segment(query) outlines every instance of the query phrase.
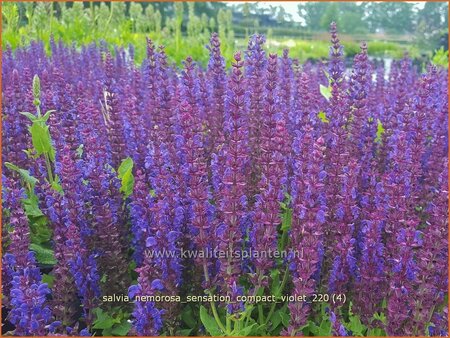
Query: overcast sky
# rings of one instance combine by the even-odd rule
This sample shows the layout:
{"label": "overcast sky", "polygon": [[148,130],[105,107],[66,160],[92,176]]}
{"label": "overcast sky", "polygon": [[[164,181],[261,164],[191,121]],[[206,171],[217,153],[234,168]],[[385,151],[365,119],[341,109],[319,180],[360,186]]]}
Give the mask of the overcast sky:
{"label": "overcast sky", "polygon": [[[271,6],[269,5],[276,6],[283,6],[285,9],[287,13],[291,14],[294,21],[300,22],[301,20],[298,14],[297,8],[297,4],[301,2],[291,1],[260,1],[258,2],[260,7],[265,7],[269,8]],[[424,6],[424,2],[419,2],[407,1],[407,2],[415,4],[417,8],[421,8]],[[228,4],[242,4],[246,2],[237,1],[233,1],[231,2],[225,2]],[[254,2],[249,2],[252,3],[256,3]]]}

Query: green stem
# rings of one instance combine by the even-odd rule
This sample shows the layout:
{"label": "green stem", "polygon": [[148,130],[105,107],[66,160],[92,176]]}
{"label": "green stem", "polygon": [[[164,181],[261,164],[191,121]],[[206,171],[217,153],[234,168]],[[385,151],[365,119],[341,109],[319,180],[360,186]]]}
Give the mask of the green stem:
{"label": "green stem", "polygon": [[[257,273],[258,275],[258,280],[257,284],[254,289],[253,296],[254,297],[257,295],[260,287],[259,285],[261,284],[261,273],[258,269]],[[252,313],[252,311],[254,307],[251,303],[249,309],[249,310],[247,314],[245,315],[247,316],[246,323],[246,327],[247,325]],[[259,312],[259,307],[258,310]]]}
{"label": "green stem", "polygon": [[230,316],[232,315],[227,315],[226,318],[226,329],[225,333],[228,335],[229,332],[231,332],[231,320]]}
{"label": "green stem", "polygon": [[[214,318],[216,322],[222,331],[225,333],[227,332],[217,312],[217,310],[215,304],[213,300],[211,300],[210,303],[211,309],[213,313]],[[203,265],[205,280],[208,284],[209,280],[209,276],[206,263],[204,261]],[[213,295],[212,291],[208,290],[209,295],[212,296],[214,296]]]}
{"label": "green stem", "polygon": [[[436,304],[434,304],[431,309],[430,314],[428,319],[428,323],[426,324],[430,324],[432,319],[432,317],[434,313]],[[417,332],[417,327],[416,325],[415,332]],[[427,331],[428,327],[426,327],[425,331]],[[425,336],[427,333],[428,332],[424,332]]]}
{"label": "green stem", "polygon": [[48,154],[45,153],[44,155],[45,159],[46,168],[49,178],[49,183],[52,184],[53,184],[54,180],[51,165],[50,160]]}
{"label": "green stem", "polygon": [[251,314],[253,310],[253,305],[250,305],[248,309],[247,309],[248,311],[245,317],[244,316],[245,320],[245,326],[248,326],[248,323],[251,317]]}
{"label": "green stem", "polygon": [[[285,250],[287,246],[288,242],[288,232],[287,230],[283,230],[283,232],[281,240],[281,251]],[[281,285],[280,286],[280,293],[281,295],[283,291],[288,279],[289,272],[289,268],[287,267],[286,267]],[[269,323],[272,316],[275,310],[276,305],[275,301],[271,306],[271,308],[265,322],[265,326]]]}
{"label": "green stem", "polygon": [[263,309],[261,304],[258,304],[258,320],[261,325],[264,324],[265,321],[264,320]]}
{"label": "green stem", "polygon": [[[289,269],[287,267],[286,269],[283,278],[280,288],[280,293],[282,293],[287,282],[288,277],[289,273]],[[274,312],[276,305],[275,301],[271,306],[270,312],[269,313],[266,319],[265,324],[267,325],[269,322]]]}
{"label": "green stem", "polygon": [[[225,327],[221,321],[216,309],[215,304],[212,300],[210,303],[213,314],[214,317],[217,323],[221,330],[225,333],[227,333],[227,331]],[[213,293],[209,294],[212,295],[212,294]]]}
{"label": "green stem", "polygon": [[288,234],[287,230],[283,230],[283,232],[281,240],[281,247],[282,251],[285,250],[285,249],[287,245],[288,239]]}

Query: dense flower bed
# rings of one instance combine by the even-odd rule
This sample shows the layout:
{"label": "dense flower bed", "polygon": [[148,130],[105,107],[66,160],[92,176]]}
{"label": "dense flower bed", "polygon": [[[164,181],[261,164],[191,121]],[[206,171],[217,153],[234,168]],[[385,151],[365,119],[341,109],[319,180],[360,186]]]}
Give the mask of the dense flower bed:
{"label": "dense flower bed", "polygon": [[[78,49],[53,42],[50,58],[37,41],[25,49],[5,50],[2,56],[2,108],[3,304],[10,327],[16,335],[62,334],[67,335],[157,335],[161,334],[290,335],[447,335],[448,185],[448,116],[447,71],[429,65],[423,74],[406,57],[394,62],[386,78],[384,67],[369,60],[365,43],[355,57],[352,71],[346,72],[336,26],[332,23],[330,56],[328,62],[302,65],[290,58],[287,49],[281,56],[264,52],[264,36],[251,36],[247,51],[235,53],[231,69],[226,69],[217,34],[211,36],[209,64],[204,69],[187,56],[181,69],[168,63],[164,49],[147,40],[147,59],[138,67],[133,60],[133,47],[110,54],[106,44]],[[279,302],[244,302],[242,296],[276,297]],[[185,256],[182,252],[226,252],[226,256],[209,255]],[[182,303],[187,296],[204,295],[206,302]],[[174,296],[171,301],[147,300],[141,296]],[[276,251],[287,254],[278,258],[261,254]],[[280,302],[282,295],[290,295],[298,301]]]}

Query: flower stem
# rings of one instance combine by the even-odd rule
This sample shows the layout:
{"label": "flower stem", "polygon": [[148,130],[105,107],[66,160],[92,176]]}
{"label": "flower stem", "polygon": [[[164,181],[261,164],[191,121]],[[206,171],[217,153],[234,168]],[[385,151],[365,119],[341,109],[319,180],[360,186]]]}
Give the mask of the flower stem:
{"label": "flower stem", "polygon": [[[227,331],[222,322],[217,312],[216,305],[215,307],[215,303],[212,299],[210,302],[211,309],[215,320],[217,324],[224,333],[228,332]],[[208,284],[209,280],[209,276],[207,266],[205,261],[203,264],[203,265],[205,280]],[[213,296],[213,294],[211,290],[206,291],[208,292],[210,296]]]}
{"label": "flower stem", "polygon": [[49,179],[49,183],[52,185],[54,181],[52,170],[49,157],[47,153],[44,154],[45,160],[46,168],[48,175]]}
{"label": "flower stem", "polygon": [[[287,282],[289,274],[289,263],[285,270],[282,281],[279,291],[281,295]],[[281,243],[281,250],[285,250],[287,246],[289,238],[288,237],[288,231],[285,229],[282,234]],[[267,325],[269,322],[275,310],[276,304],[276,303],[271,304],[271,308],[264,324]]]}

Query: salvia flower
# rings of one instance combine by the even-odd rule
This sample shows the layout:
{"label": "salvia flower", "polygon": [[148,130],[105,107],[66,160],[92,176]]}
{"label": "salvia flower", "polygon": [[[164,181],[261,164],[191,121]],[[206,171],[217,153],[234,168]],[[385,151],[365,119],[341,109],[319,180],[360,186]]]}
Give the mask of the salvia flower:
{"label": "salvia flower", "polygon": [[[103,41],[78,48],[50,38],[50,56],[42,42],[30,42],[28,47],[5,48],[2,58],[2,167],[7,177],[2,177],[2,257],[3,303],[8,320],[18,335],[107,335],[131,326],[128,336],[183,335],[188,321],[192,334],[225,334],[300,335],[313,332],[318,321],[323,319],[330,334],[344,336],[358,333],[351,330],[353,318],[359,318],[367,333],[384,331],[388,335],[445,335],[448,331],[446,298],[448,291],[448,71],[437,66],[418,68],[407,55],[388,66],[371,59],[365,42],[348,72],[336,23],[330,24],[331,44],[328,62],[298,62],[287,49],[278,56],[266,50],[264,35],[251,36],[245,54],[236,53],[229,68],[224,57],[231,48],[232,29],[220,24],[227,37],[212,33],[208,46],[209,62],[204,64],[187,55],[180,67],[172,63],[171,50],[146,39],[146,57],[138,67],[138,46],[122,47],[109,45]],[[33,111],[39,100],[41,111],[55,110],[47,121],[56,158],[36,157],[40,144],[29,133],[30,120],[19,112]],[[285,304],[237,302],[237,296],[277,294],[307,298]],[[199,320],[198,307],[182,303],[185,295],[231,296],[231,301],[206,302]],[[103,330],[99,308],[116,319],[129,315],[129,323]],[[312,303],[314,294],[342,295],[327,306]],[[168,302],[136,298],[141,296],[180,297],[182,302]],[[129,295],[131,303],[105,301],[104,296]],[[56,264],[47,264],[39,247],[56,260]],[[153,6],[148,6],[145,13],[157,19]],[[279,250],[287,257],[278,258],[268,253]],[[213,318],[221,333],[204,320]],[[51,288],[44,285],[43,276],[53,280]],[[78,3],[72,10],[81,16],[82,5]],[[106,14],[108,7],[103,4],[98,9]],[[111,8],[115,14],[124,4]],[[37,6],[38,12],[49,7]]]}

